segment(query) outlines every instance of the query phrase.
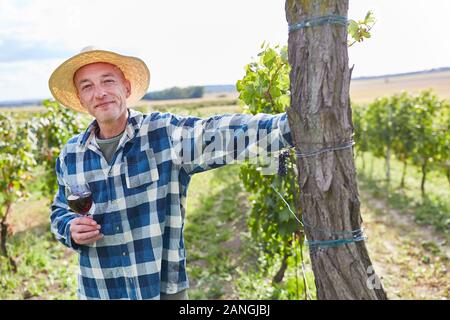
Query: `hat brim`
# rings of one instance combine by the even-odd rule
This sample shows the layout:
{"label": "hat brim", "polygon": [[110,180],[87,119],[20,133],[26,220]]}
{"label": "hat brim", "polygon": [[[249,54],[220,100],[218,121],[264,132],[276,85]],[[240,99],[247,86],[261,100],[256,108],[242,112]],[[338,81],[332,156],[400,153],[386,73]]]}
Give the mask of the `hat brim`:
{"label": "hat brim", "polygon": [[103,62],[112,64],[118,67],[123,73],[126,79],[130,81],[131,85],[131,93],[127,100],[127,108],[135,105],[147,92],[150,80],[150,73],[148,68],[144,62],[140,59],[135,57],[121,55],[113,52],[102,50],[93,50],[80,53],[67,60],[58,67],[52,74],[49,80],[49,89],[56,100],[66,107],[73,109],[77,111],[87,113],[87,109],[82,106],[77,94],[77,90],[74,84],[73,79],[75,72],[80,68],[86,65],[98,62]]}

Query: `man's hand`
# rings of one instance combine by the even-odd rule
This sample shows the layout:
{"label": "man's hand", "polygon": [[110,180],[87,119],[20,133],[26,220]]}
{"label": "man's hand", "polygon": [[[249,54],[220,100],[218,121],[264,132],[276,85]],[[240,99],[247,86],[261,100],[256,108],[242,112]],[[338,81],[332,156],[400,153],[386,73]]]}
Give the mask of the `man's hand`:
{"label": "man's hand", "polygon": [[72,220],[70,224],[70,229],[71,237],[76,244],[82,245],[87,244],[91,244],[104,237],[100,232],[100,227],[95,220],[90,217],[80,217]]}

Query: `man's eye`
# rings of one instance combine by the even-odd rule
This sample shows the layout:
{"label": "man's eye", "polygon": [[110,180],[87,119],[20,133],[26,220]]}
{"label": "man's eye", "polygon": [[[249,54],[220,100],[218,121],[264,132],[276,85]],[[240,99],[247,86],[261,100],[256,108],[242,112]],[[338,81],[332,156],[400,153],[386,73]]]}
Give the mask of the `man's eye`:
{"label": "man's eye", "polygon": [[116,82],[112,79],[108,79],[103,82],[107,83],[112,83]]}
{"label": "man's eye", "polygon": [[91,85],[85,85],[87,86],[83,86],[82,89],[84,91],[89,89],[93,86]]}

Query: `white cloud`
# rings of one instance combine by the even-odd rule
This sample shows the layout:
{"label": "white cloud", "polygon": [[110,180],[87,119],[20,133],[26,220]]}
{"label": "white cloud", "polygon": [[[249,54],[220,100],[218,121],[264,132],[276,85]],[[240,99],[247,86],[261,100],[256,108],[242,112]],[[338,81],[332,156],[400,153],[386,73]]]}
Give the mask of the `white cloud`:
{"label": "white cloud", "polygon": [[[187,1],[149,1],[133,0],[123,1],[89,0],[73,1],[35,0],[27,3],[19,10],[7,0],[9,15],[8,32],[24,43],[36,45],[44,45],[70,51],[74,54],[87,45],[93,45],[140,57],[148,63],[152,74],[151,89],[156,90],[176,85],[235,83],[243,75],[244,65],[250,62],[251,57],[256,55],[262,42],[268,40],[273,43],[282,43],[287,41],[287,28],[284,16],[284,1],[278,0],[278,10],[274,12],[274,0],[232,0],[225,2],[199,0]],[[45,76],[40,82],[47,82]],[[17,17],[20,10],[21,18]]]}
{"label": "white cloud", "polygon": [[0,101],[5,100],[34,99],[39,99],[50,98],[51,96],[47,83],[52,70],[57,67],[59,61],[51,59],[52,60],[41,60],[37,63],[33,61],[27,61],[8,63],[0,63],[0,85],[0,90],[1,94]]}

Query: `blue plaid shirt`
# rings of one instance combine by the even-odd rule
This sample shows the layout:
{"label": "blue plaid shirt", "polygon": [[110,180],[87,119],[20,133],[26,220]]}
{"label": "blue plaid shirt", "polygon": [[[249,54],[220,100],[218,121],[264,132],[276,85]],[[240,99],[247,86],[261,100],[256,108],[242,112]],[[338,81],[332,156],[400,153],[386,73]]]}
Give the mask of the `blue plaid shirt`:
{"label": "blue plaid shirt", "polygon": [[[228,142],[212,149],[208,148],[220,132],[235,142],[240,136],[253,132],[258,142],[268,137],[260,132],[268,133],[272,138],[266,149],[272,151],[293,145],[286,114],[271,115],[265,114],[251,115],[239,114],[219,115],[204,119],[193,117],[181,117],[173,114],[155,112],[148,115],[129,109],[128,123],[110,164],[105,160],[95,139],[97,124],[95,119],[85,132],[70,139],[63,149],[56,163],[56,171],[59,188],[51,208],[51,230],[60,242],[79,253],[78,298],[83,299],[160,299],[160,293],[173,294],[189,287],[186,269],[186,257],[183,235],[187,190],[191,175],[230,163],[230,156],[227,161],[224,156],[231,153],[234,159],[238,158],[237,147]],[[77,245],[70,237],[70,221],[79,216],[68,208],[65,192],[66,186],[87,184],[92,192],[94,204],[93,218],[101,225],[102,239],[90,245]],[[195,146],[200,146],[201,150],[199,157],[186,158]],[[243,151],[248,152],[252,145],[246,137]],[[218,159],[223,161],[211,161],[212,157]]]}

